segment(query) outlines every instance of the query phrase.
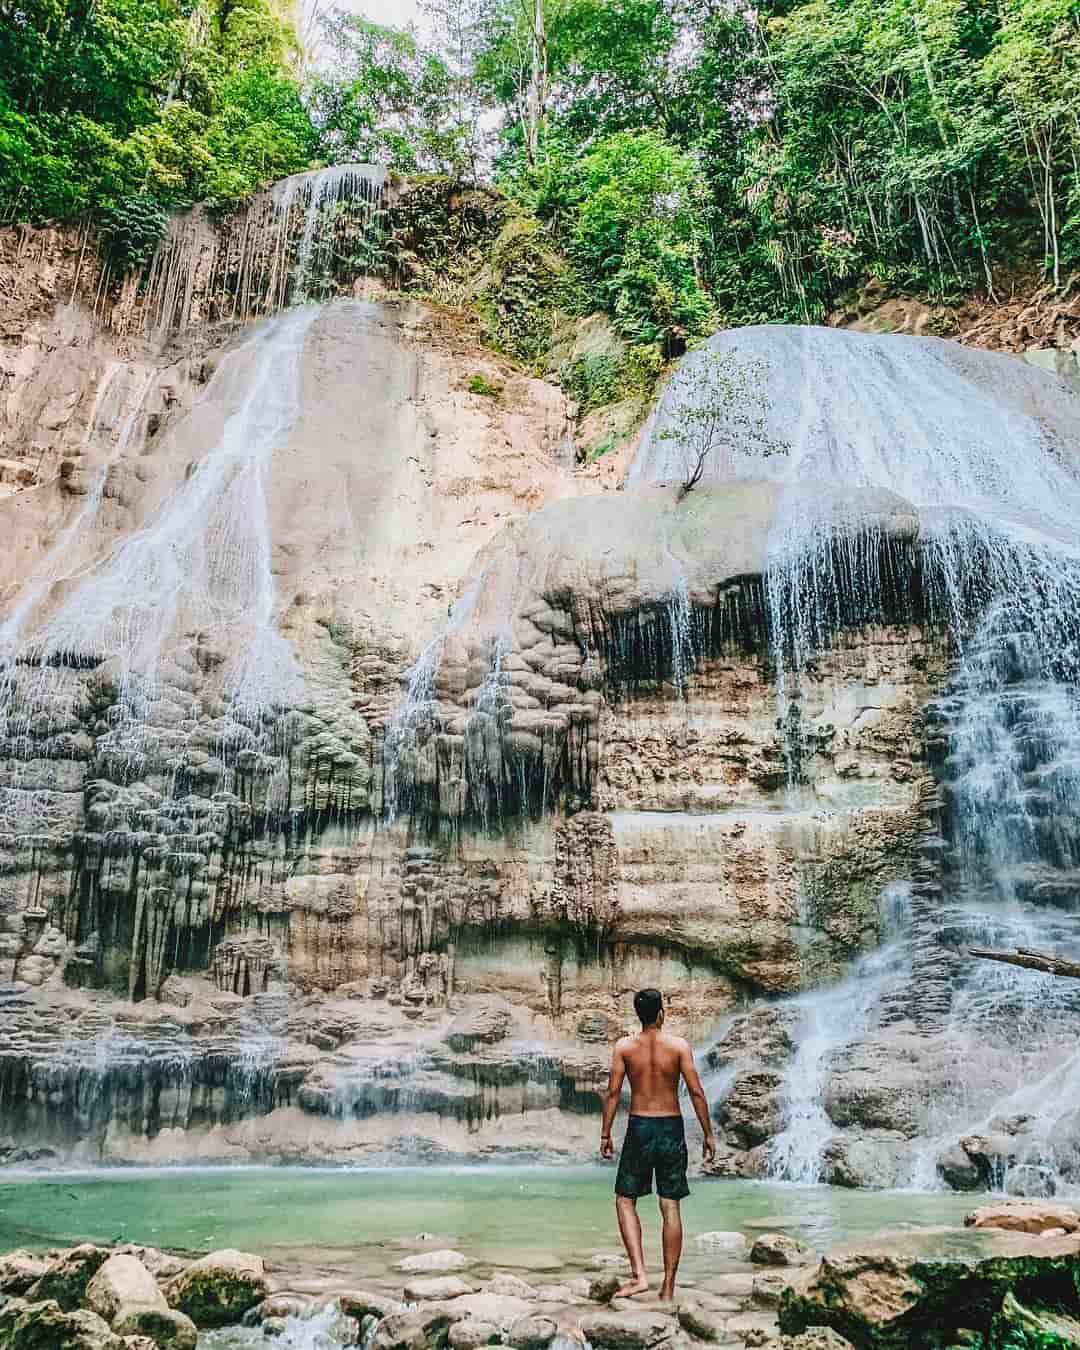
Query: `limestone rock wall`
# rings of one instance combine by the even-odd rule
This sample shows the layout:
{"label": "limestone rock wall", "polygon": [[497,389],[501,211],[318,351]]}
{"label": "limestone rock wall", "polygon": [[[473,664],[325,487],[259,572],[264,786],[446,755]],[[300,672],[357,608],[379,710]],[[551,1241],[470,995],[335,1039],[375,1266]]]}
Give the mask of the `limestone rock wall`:
{"label": "limestone rock wall", "polygon": [[[99,590],[125,547],[146,546],[146,586],[158,586],[166,521],[224,435],[258,366],[257,330],[202,325],[153,339],[115,313],[95,315],[78,278],[86,241],[58,233],[6,232],[1,239],[5,309],[0,552],[5,566],[0,790],[0,1155],[136,1161],[501,1156],[579,1157],[591,1151],[610,1041],[628,1026],[630,993],[647,982],[665,989],[675,1025],[701,1041],[735,1009],[831,979],[881,937],[880,891],[920,865],[929,782],[920,711],[944,678],[946,644],[909,614],[857,614],[793,696],[779,691],[759,587],[774,493],[768,484],[704,490],[681,506],[669,490],[603,494],[599,478],[575,473],[563,395],[477,349],[450,316],[410,303],[337,300],[303,319],[296,408],[261,462],[261,524],[224,515],[251,558],[266,556],[279,662],[297,666],[291,697],[238,720],[228,678],[245,622],[183,601],[146,681],[95,630]],[[904,503],[884,497],[862,504],[887,547],[908,551],[917,526]],[[87,626],[42,664],[33,637],[86,601]],[[185,565],[190,574],[220,542],[192,512]],[[475,374],[501,386],[497,398],[469,390]]]}

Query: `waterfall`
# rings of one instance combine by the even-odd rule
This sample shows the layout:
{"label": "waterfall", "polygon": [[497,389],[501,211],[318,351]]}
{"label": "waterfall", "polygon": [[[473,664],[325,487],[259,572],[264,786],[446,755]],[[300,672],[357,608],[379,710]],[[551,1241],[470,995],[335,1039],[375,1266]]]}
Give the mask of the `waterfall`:
{"label": "waterfall", "polygon": [[373,165],[345,164],[294,175],[257,194],[220,224],[212,224],[201,206],[171,219],[165,236],[155,253],[142,284],[144,327],[159,334],[210,319],[242,320],[271,314],[287,306],[305,303],[316,289],[324,299],[330,292],[336,260],[342,260],[349,278],[370,269],[375,260],[373,230],[386,181],[385,169]]}
{"label": "waterfall", "polygon": [[[944,907],[936,939],[949,945],[1029,946],[1080,957],[1080,478],[1076,464],[1080,398],[1009,357],[990,358],[935,339],[869,336],[823,329],[761,328],[720,333],[687,358],[669,386],[631,470],[631,482],[679,481],[684,472],[680,426],[709,400],[708,370],[717,386],[747,370],[763,371],[758,419],[736,409],[714,435],[706,474],[719,479],[768,479],[782,489],[767,549],[766,606],[782,721],[799,706],[801,675],[814,654],[829,643],[844,612],[887,614],[886,592],[915,583],[924,619],[947,632],[956,658],[953,674],[934,711],[943,728]],[[1080,1109],[1080,1062],[1073,1051],[1080,993],[1049,977],[975,961],[957,973],[937,1053],[953,1059],[946,1088],[921,1108],[924,1142],[915,1149],[913,1178],[933,1184],[933,1155],[961,1134],[1005,1130],[1016,1140],[1015,1163],[1080,1182],[1080,1161],[1055,1156],[1053,1123]],[[848,980],[796,1001],[801,1020],[783,1089],[784,1129],[773,1140],[769,1166],[774,1176],[804,1181],[820,1177],[822,1152],[836,1128],[824,1108],[829,1069],[844,1046],[874,1035],[879,1006],[907,958],[903,940],[859,961]],[[912,581],[891,574],[855,491],[892,493],[918,513],[919,541],[897,565]]]}

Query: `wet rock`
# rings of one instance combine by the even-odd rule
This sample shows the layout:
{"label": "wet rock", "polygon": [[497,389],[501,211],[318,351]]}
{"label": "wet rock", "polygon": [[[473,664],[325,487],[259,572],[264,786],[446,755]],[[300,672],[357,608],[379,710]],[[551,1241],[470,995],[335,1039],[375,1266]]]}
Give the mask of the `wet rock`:
{"label": "wet rock", "polygon": [[5,1350],[125,1350],[124,1343],[97,1314],[85,1309],[66,1311],[54,1300],[31,1301],[12,1298],[0,1308],[0,1345]]}
{"label": "wet rock", "polygon": [[1038,1344],[1054,1345],[1057,1341],[1067,1345],[1080,1345],[1080,1320],[1051,1309],[1024,1306],[1010,1291],[1003,1300],[999,1322],[1011,1328],[1016,1328]]}
{"label": "wet rock", "polygon": [[507,1342],[517,1350],[545,1350],[557,1333],[556,1323],[549,1317],[527,1315],[516,1320],[511,1326],[508,1333]]}
{"label": "wet rock", "polygon": [[752,1290],[752,1301],[757,1307],[778,1308],[784,1292],[798,1275],[796,1271],[774,1269],[763,1273],[755,1277]]}
{"label": "wet rock", "polygon": [[1054,1174],[1049,1168],[1033,1165],[1023,1165],[1012,1168],[1007,1175],[1004,1190],[1011,1196],[1035,1198],[1052,1198],[1057,1192],[1057,1182]]}
{"label": "wet rock", "polygon": [[126,1350],[158,1350],[156,1344],[150,1337],[141,1335],[122,1336],[121,1340]]}
{"label": "wet rock", "polygon": [[588,1288],[588,1298],[592,1301],[605,1304],[610,1303],[617,1290],[623,1282],[622,1276],[607,1273],[591,1281]]}
{"label": "wet rock", "polygon": [[727,1325],[728,1335],[734,1340],[740,1340],[749,1347],[765,1346],[776,1338],[778,1330],[778,1323],[775,1315],[763,1312],[743,1312],[730,1318]]}
{"label": "wet rock", "polygon": [[[246,1313],[241,1321],[244,1326],[255,1327],[271,1318],[305,1317],[310,1314],[312,1307],[311,1300],[301,1295],[280,1294],[272,1295]],[[336,1296],[326,1302],[340,1304],[340,1299]]]}
{"label": "wet rock", "polygon": [[1006,1294],[1022,1288],[1026,1303],[1051,1305],[1071,1316],[1080,1311],[1075,1277],[1080,1273],[1080,1234],[1054,1239],[1016,1234],[989,1257],[971,1260],[908,1260],[877,1250],[851,1250],[827,1254],[815,1272],[805,1274],[799,1284],[785,1291],[780,1304],[780,1326],[785,1334],[797,1335],[814,1326],[828,1326],[865,1350],[904,1346],[915,1350],[949,1344],[953,1333],[969,1329],[986,1339],[1002,1310]]}
{"label": "wet rock", "polygon": [[748,1258],[756,1264],[772,1266],[801,1266],[813,1263],[817,1259],[815,1253],[807,1245],[788,1235],[776,1233],[765,1233],[755,1239]]}
{"label": "wet rock", "polygon": [[589,1342],[596,1347],[604,1347],[610,1350],[643,1350],[669,1338],[677,1328],[673,1318],[657,1313],[645,1312],[620,1312],[607,1310],[587,1313],[580,1320],[580,1328]]}
{"label": "wet rock", "polygon": [[452,1275],[416,1279],[406,1284],[403,1291],[404,1301],[410,1303],[453,1299],[474,1292],[476,1287]]}
{"label": "wet rock", "polygon": [[851,1343],[830,1327],[811,1327],[805,1332],[793,1337],[782,1337],[779,1343],[779,1350],[852,1350]]}
{"label": "wet rock", "polygon": [[957,1191],[971,1191],[983,1188],[984,1182],[982,1170],[958,1143],[941,1151],[936,1160],[936,1170],[946,1185]]}
{"label": "wet rock", "polygon": [[152,1275],[138,1259],[128,1254],[114,1254],[105,1261],[88,1285],[85,1298],[89,1308],[111,1324],[114,1320],[138,1309],[152,1309],[165,1310],[168,1305]]}
{"label": "wet rock", "polygon": [[900,1158],[904,1147],[894,1142],[865,1137],[835,1138],[827,1145],[823,1155],[823,1180],[828,1184],[847,1188],[870,1189],[890,1189],[898,1183]]}
{"label": "wet rock", "polygon": [[455,1320],[467,1317],[494,1324],[505,1329],[518,1318],[533,1312],[530,1301],[513,1297],[482,1292],[461,1296],[442,1306],[454,1315]]}
{"label": "wet rock", "polygon": [[469,1258],[463,1254],[449,1249],[444,1249],[414,1254],[397,1262],[394,1268],[398,1271],[411,1274],[427,1274],[444,1273],[466,1268],[471,1264]]}
{"label": "wet rock", "polygon": [[727,1318],[694,1299],[680,1303],[677,1314],[679,1325],[694,1338],[707,1341],[721,1342],[727,1339]]}
{"label": "wet rock", "polygon": [[211,1328],[240,1322],[244,1313],[264,1300],[270,1291],[261,1257],[231,1249],[226,1249],[209,1254],[195,1262],[166,1286],[165,1293],[169,1305],[190,1317],[199,1328]]}
{"label": "wet rock", "polygon": [[456,1052],[466,1052],[478,1045],[489,1045],[505,1039],[510,1033],[512,1026],[512,1014],[509,1004],[500,999],[490,999],[474,1005],[458,1015],[451,1024],[445,1036],[446,1043]]}
{"label": "wet rock", "polygon": [[0,1257],[0,1293],[12,1296],[22,1295],[46,1272],[50,1263],[48,1259],[22,1249],[16,1249]]}
{"label": "wet rock", "polygon": [[453,1350],[479,1350],[479,1347],[498,1343],[500,1339],[500,1329],[493,1323],[470,1319],[453,1324],[448,1331],[448,1342]]}
{"label": "wet rock", "polygon": [[359,1322],[368,1316],[374,1316],[380,1319],[404,1310],[402,1302],[384,1295],[367,1291],[349,1291],[335,1295],[343,1313]]}
{"label": "wet rock", "polygon": [[496,1275],[482,1287],[484,1292],[530,1300],[538,1297],[538,1291],[526,1282],[513,1274],[501,1273]]}
{"label": "wet rock", "polygon": [[446,1344],[448,1329],[455,1319],[445,1308],[429,1307],[392,1314],[381,1321],[373,1337],[371,1350],[438,1350]]}
{"label": "wet rock", "polygon": [[120,1314],[113,1323],[113,1330],[120,1336],[138,1335],[149,1337],[160,1350],[195,1350],[198,1338],[196,1325],[187,1315],[164,1306],[164,1308],[146,1308],[122,1309]]}
{"label": "wet rock", "polygon": [[90,1244],[82,1244],[65,1252],[50,1264],[47,1270],[27,1292],[27,1301],[55,1300],[64,1310],[74,1309],[84,1301],[88,1285],[110,1255],[109,1250]]}
{"label": "wet rock", "polygon": [[993,1228],[1031,1234],[1038,1234],[1059,1228],[1068,1234],[1080,1230],[1080,1213],[1070,1206],[1060,1203],[1041,1203],[1016,1200],[990,1204],[980,1207],[967,1215],[964,1220],[965,1226],[976,1228]]}

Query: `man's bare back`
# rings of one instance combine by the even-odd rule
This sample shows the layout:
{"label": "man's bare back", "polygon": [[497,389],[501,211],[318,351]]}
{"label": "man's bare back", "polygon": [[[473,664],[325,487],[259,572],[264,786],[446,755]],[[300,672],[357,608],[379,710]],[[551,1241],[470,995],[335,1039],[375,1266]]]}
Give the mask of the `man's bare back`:
{"label": "man's bare back", "polygon": [[663,1031],[664,1015],[661,996],[657,990],[641,990],[635,997],[635,1008],[643,1024],[640,1034],[621,1038],[613,1048],[610,1076],[603,1109],[601,1153],[606,1159],[615,1155],[611,1132],[625,1078],[629,1078],[631,1089],[630,1119],[624,1143],[615,1188],[619,1227],[632,1269],[632,1278],[618,1293],[627,1296],[647,1291],[640,1221],[636,1209],[637,1198],[652,1192],[654,1174],[663,1222],[664,1276],[660,1297],[671,1300],[682,1246],[680,1200],[690,1193],[686,1182],[687,1152],[678,1094],[680,1079],[684,1079],[704,1136],[704,1156],[707,1163],[716,1155],[710,1111],[688,1042]]}
{"label": "man's bare back", "polygon": [[691,1047],[685,1040],[662,1031],[643,1031],[639,1034],[619,1039],[614,1048],[614,1058],[621,1058],[631,1089],[631,1115],[652,1117],[682,1115],[678,1100],[679,1081],[686,1069],[694,1073]]}

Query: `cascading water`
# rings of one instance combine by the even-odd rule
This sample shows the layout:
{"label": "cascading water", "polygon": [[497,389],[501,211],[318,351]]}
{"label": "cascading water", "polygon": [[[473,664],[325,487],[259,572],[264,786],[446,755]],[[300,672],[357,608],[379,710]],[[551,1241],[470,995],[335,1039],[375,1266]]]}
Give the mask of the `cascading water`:
{"label": "cascading water", "polygon": [[[732,417],[714,433],[706,472],[722,479],[765,478],[782,486],[768,549],[765,591],[781,711],[800,700],[801,672],[835,632],[843,610],[888,613],[887,594],[917,588],[921,615],[948,632],[957,658],[954,676],[936,711],[944,730],[945,885],[951,904],[940,917],[939,939],[957,945],[1023,946],[1080,955],[1080,830],[1075,823],[1080,769],[1080,479],[1067,427],[1076,425],[1078,399],[1063,385],[1051,392],[1011,357],[980,366],[958,346],[935,340],[866,336],[828,330],[768,328],[719,333],[673,379],[633,467],[631,481],[679,481],[686,472],[679,431],[688,411],[710,396],[700,372],[711,360],[721,382],[746,365],[763,371],[761,435],[747,434],[747,418]],[[1018,1163],[1055,1170],[1052,1122],[1079,1108],[1073,1040],[1080,999],[1067,985],[1036,974],[971,961],[960,972],[942,1036],[955,1058],[951,1092],[926,1105],[922,1128],[930,1138],[913,1165],[915,1180],[930,1181],[928,1161],[946,1140],[1012,1116]],[[793,1180],[817,1179],[824,1145],[836,1128],[825,1111],[826,1078],[837,1047],[872,1031],[879,959],[889,969],[888,947],[841,985],[809,997],[784,1089],[785,1127],[772,1146],[772,1173]],[[853,490],[892,493],[918,517],[918,544],[898,559],[912,580],[888,574],[874,529],[854,505]],[[1031,1114],[1032,1079],[1042,1086],[1038,1109]]]}
{"label": "cascading water", "polygon": [[[306,303],[314,288],[325,299],[336,258],[349,259],[352,274],[370,267],[374,259],[372,240],[386,178],[386,170],[374,165],[346,164],[295,175],[258,194],[219,227],[211,228],[201,207],[171,219],[167,233],[150,264],[143,286],[145,327],[164,333],[208,318],[242,320],[274,313],[289,305]],[[212,316],[201,311],[208,303],[215,307]]]}

